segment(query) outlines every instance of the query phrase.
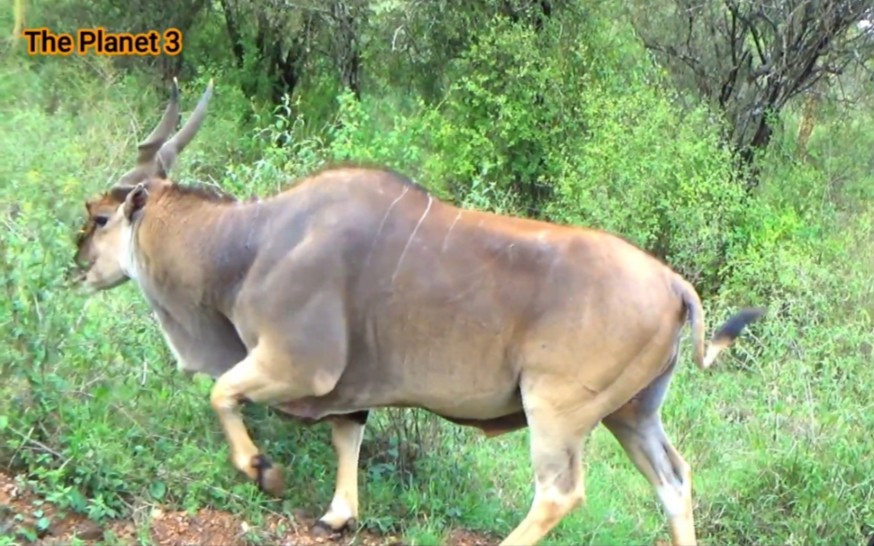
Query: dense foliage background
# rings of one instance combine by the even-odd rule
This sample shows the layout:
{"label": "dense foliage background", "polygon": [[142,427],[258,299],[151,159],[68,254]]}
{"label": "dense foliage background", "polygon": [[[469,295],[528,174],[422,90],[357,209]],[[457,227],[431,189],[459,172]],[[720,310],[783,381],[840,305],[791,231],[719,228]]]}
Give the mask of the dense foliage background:
{"label": "dense foliage background", "polygon": [[[252,517],[300,506],[318,513],[330,500],[335,467],[326,425],[301,428],[258,408],[249,411],[254,432],[270,454],[290,467],[288,499],[270,501],[236,473],[207,400],[210,381],[182,377],[134,285],[86,298],[66,281],[74,234],[84,216],[83,204],[134,163],[136,146],[161,115],[171,77],[178,76],[188,112],[211,77],[217,85],[207,122],[179,160],[174,179],[214,183],[241,197],[270,194],[323,163],[344,160],[383,163],[410,175],[439,196],[465,206],[613,230],[660,257],[694,282],[705,300],[711,326],[742,305],[766,305],[770,313],[708,374],[683,364],[664,408],[665,427],[693,467],[698,535],[709,544],[856,544],[874,532],[874,436],[874,322],[874,78],[874,16],[870,2],[847,0],[591,2],[564,0],[259,0],[141,0],[25,0],[0,15],[0,28],[11,31],[0,60],[0,245],[0,464],[31,479],[53,501],[98,518],[130,515],[153,503],[187,507],[218,505]],[[401,531],[414,544],[440,544],[449,528],[461,526],[506,534],[527,511],[532,493],[526,431],[488,440],[415,411],[383,410],[367,430],[362,460],[362,518],[373,529]],[[595,430],[586,454],[588,502],[551,533],[549,543],[651,543],[668,535],[655,497],[607,432]],[[28,57],[15,27],[71,32],[85,25],[130,32],[176,27],[184,32],[184,52],[177,57]]]}

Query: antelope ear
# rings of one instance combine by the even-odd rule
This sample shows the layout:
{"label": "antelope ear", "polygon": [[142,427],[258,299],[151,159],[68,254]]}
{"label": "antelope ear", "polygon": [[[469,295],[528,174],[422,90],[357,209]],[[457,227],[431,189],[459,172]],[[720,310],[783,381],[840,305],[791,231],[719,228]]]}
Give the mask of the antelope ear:
{"label": "antelope ear", "polygon": [[118,202],[124,202],[126,198],[130,191],[134,189],[134,186],[129,184],[120,184],[110,188],[109,192],[108,192],[111,197]]}
{"label": "antelope ear", "polygon": [[149,192],[142,183],[139,183],[129,191],[125,199],[123,212],[126,219],[130,222],[134,221],[134,216],[145,206],[148,198]]}

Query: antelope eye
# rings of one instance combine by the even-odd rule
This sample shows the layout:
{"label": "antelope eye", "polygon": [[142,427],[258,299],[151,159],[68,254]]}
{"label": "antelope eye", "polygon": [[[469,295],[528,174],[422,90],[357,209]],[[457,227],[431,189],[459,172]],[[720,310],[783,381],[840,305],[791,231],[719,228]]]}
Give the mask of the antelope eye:
{"label": "antelope eye", "polygon": [[108,217],[106,216],[96,216],[94,220],[96,225],[99,227],[101,227],[105,226],[108,221]]}

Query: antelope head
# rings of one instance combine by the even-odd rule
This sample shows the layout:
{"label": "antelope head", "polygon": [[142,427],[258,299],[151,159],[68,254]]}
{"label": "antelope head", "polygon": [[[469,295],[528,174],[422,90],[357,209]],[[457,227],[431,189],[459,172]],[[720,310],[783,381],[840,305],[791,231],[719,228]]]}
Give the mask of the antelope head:
{"label": "antelope head", "polygon": [[[111,241],[104,241],[104,233],[110,220],[128,195],[139,184],[149,185],[154,182],[169,182],[168,177],[177,157],[192,140],[204,121],[214,85],[211,79],[192,114],[183,126],[174,133],[180,117],[178,84],[174,77],[169,102],[160,121],[148,136],[139,144],[136,165],[121,176],[109,190],[85,203],[87,217],[77,236],[74,262],[80,272],[79,280],[84,279],[90,269],[99,257],[99,253],[111,251],[112,247]],[[114,272],[103,272],[108,279],[114,279],[104,288],[112,288],[128,279],[122,271]]]}

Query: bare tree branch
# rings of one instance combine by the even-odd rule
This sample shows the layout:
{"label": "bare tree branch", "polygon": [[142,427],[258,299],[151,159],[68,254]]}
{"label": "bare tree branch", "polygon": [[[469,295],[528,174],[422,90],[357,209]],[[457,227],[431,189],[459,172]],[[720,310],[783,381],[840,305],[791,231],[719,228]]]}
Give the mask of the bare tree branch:
{"label": "bare tree branch", "polygon": [[767,146],[771,139],[770,115],[779,113],[791,99],[808,91],[824,77],[843,73],[853,67],[871,71],[869,64],[874,56],[874,28],[859,26],[874,16],[874,8],[869,0],[729,0],[691,3],[687,0],[664,0],[675,4],[674,10],[654,10],[650,4],[640,4],[631,10],[631,17],[644,43],[668,69],[679,87],[696,92],[722,111],[728,123],[725,137],[732,145],[740,159],[749,166],[755,149]]}

